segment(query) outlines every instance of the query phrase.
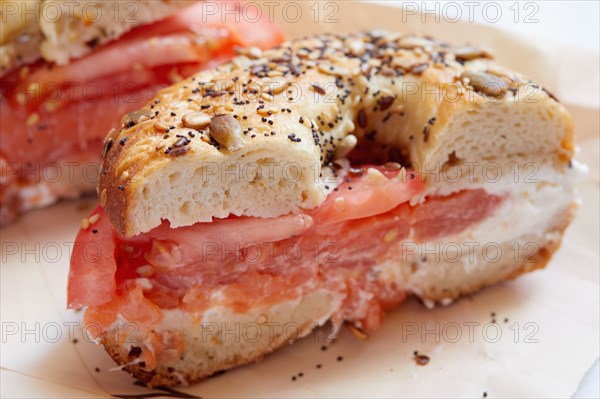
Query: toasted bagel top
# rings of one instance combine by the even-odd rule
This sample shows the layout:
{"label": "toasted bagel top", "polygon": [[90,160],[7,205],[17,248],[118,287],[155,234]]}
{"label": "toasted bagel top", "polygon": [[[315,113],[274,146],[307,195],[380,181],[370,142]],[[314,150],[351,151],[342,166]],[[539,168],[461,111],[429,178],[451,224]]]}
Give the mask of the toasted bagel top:
{"label": "toasted bagel top", "polygon": [[175,227],[236,215],[271,217],[316,206],[324,200],[332,184],[328,184],[333,161],[347,156],[356,145],[389,159],[410,162],[413,167],[442,167],[448,163],[496,161],[503,167],[509,162],[532,161],[563,167],[572,156],[572,123],[568,114],[555,98],[536,83],[494,63],[489,52],[471,47],[456,47],[425,37],[377,31],[338,35],[320,35],[287,42],[272,50],[244,49],[229,63],[197,74],[157,93],[156,97],[141,109],[124,117],[120,129],[111,131],[107,137],[98,191],[101,203],[118,231],[126,237],[145,232],[167,220]]}

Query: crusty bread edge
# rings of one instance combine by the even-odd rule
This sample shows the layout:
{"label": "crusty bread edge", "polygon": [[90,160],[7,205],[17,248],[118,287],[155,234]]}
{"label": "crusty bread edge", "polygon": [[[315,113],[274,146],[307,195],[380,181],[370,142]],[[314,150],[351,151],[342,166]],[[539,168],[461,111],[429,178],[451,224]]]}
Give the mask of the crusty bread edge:
{"label": "crusty bread edge", "polygon": [[[546,245],[539,247],[539,249],[504,277],[492,282],[487,282],[457,290],[450,294],[450,298],[454,299],[473,294],[487,287],[509,280],[514,280],[524,274],[537,270],[545,268],[551,259],[553,255],[561,246],[563,236],[566,229],[574,218],[578,207],[577,202],[572,202],[564,211],[555,216],[548,228],[545,229],[543,236],[552,235],[556,235],[558,238],[548,240]],[[446,295],[437,295],[429,293],[425,293],[419,296],[422,300],[435,303],[442,302],[449,297]]]}

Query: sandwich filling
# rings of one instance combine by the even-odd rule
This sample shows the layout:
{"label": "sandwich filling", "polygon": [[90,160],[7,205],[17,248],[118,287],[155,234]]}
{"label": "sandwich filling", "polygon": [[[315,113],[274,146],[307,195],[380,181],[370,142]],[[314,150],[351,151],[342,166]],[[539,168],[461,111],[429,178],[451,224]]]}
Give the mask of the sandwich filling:
{"label": "sandwich filling", "polygon": [[342,293],[345,298],[340,313],[333,316],[335,322],[350,321],[364,330],[375,330],[380,324],[383,312],[406,299],[406,292],[395,283],[373,278],[374,267],[386,260],[402,258],[402,241],[423,242],[455,235],[473,227],[489,217],[505,201],[503,196],[490,194],[482,189],[464,190],[444,197],[428,197],[421,204],[411,205],[410,200],[424,193],[425,186],[417,172],[387,164],[383,166],[364,165],[352,167],[323,203],[316,208],[274,218],[231,217],[174,229],[166,222],[149,232],[130,238],[119,236],[101,207],[96,208],[83,222],[73,250],[67,299],[71,308],[87,307],[86,322],[95,324],[98,337],[120,321],[134,322],[154,343],[147,342],[148,353],[140,357],[151,370],[158,355],[180,353],[182,340],[169,333],[167,338],[152,330],[161,322],[163,309],[176,309],[196,315],[200,321],[203,313],[214,306],[226,306],[239,313],[299,298],[317,289],[324,288]]}

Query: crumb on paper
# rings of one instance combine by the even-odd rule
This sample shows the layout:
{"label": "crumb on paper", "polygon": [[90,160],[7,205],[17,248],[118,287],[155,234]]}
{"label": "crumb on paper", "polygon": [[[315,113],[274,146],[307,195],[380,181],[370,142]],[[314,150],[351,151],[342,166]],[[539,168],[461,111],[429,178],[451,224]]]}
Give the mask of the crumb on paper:
{"label": "crumb on paper", "polygon": [[424,366],[428,364],[430,360],[431,359],[427,356],[422,354],[419,354],[419,352],[415,350],[413,353],[413,358],[416,364],[420,366]]}

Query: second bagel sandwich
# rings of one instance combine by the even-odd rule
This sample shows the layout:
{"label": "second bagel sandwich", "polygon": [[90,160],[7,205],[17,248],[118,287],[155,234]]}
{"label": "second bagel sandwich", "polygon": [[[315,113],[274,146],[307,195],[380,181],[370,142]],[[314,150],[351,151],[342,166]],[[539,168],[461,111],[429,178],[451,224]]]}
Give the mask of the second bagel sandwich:
{"label": "second bagel sandwich", "polygon": [[[348,323],[359,336],[379,328],[384,312],[414,294],[427,305],[446,304],[489,285],[544,267],[558,246],[575,210],[573,144],[573,128],[570,116],[549,92],[517,73],[495,64],[487,51],[471,47],[456,47],[420,36],[375,31],[340,35],[315,36],[288,42],[270,51],[244,50],[228,64],[198,74],[158,93],[145,107],[125,117],[123,125],[106,138],[99,188],[100,206],[84,220],[73,251],[68,292],[69,308],[87,307],[85,320],[98,326],[96,336],[116,362],[149,386],[192,383],[218,372],[256,360],[329,320],[337,324]],[[125,327],[133,322],[135,333]]]}

